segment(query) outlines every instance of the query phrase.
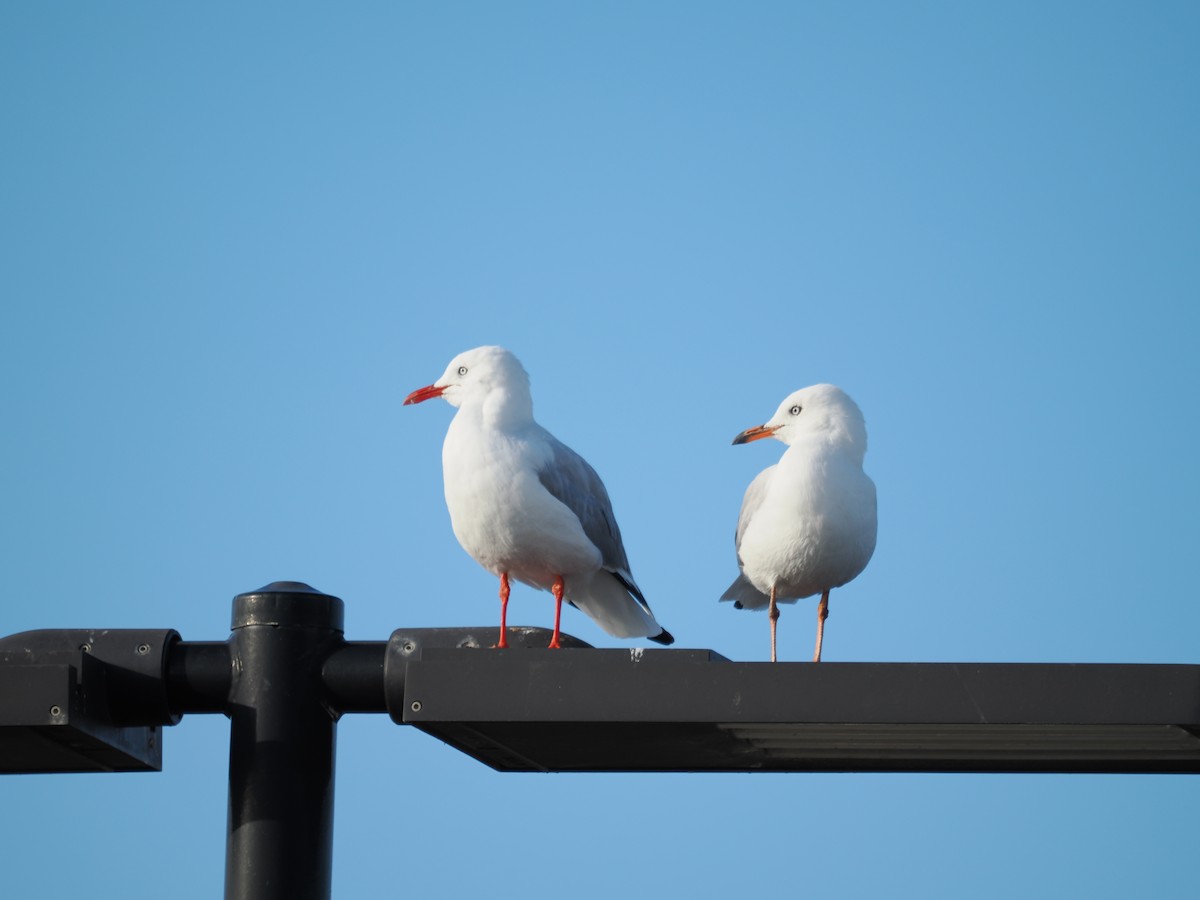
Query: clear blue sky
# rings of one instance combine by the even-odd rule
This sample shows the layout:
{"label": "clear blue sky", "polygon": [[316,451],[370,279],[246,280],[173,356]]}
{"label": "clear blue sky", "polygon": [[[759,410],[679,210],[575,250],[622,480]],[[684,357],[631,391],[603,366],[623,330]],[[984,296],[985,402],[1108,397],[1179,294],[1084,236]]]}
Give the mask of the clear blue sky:
{"label": "clear blue sky", "polygon": [[[865,574],[833,596],[824,654],[831,661],[1200,662],[1195,552],[1200,223],[1200,12],[1190,3],[655,3],[368,3],[347,5],[7,4],[0,10],[0,384],[1,634],[46,627],[174,627],[191,641],[225,637],[232,595],[281,579],[302,580],[346,600],[349,639],[384,639],[396,626],[492,624],[497,585],[456,546],[442,498],[439,448],[452,410],[440,402],[402,409],[404,394],[435,379],[456,352],[487,342],[509,346],[531,371],[538,419],[592,462],[608,483],[636,577],[678,646],[711,648],[738,660],[766,659],[767,619],[716,602],[736,571],[731,537],[744,486],[783,449],[773,441],[732,448],[734,434],[767,419],[787,392],[818,381],[841,384],[865,410],[880,507],[879,549]],[[340,726],[334,894],[461,897],[517,888],[527,898],[637,893],[933,897],[1164,896],[1194,887],[1200,781],[1191,777],[501,775],[383,717],[348,717]],[[167,733],[162,774],[0,778],[0,859],[11,896],[219,896],[223,874],[227,721],[193,715]],[[804,601],[780,619],[781,656],[799,661],[811,654],[815,605]],[[549,625],[550,595],[515,588],[510,622]],[[601,646],[623,646],[570,610],[565,630]]]}

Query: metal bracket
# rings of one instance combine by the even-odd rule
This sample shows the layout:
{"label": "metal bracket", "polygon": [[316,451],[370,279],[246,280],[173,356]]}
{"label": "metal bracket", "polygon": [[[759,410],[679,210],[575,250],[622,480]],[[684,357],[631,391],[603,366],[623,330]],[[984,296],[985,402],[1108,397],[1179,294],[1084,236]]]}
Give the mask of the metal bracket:
{"label": "metal bracket", "polygon": [[179,718],[168,710],[164,676],[166,658],[179,635],[171,629],[79,629],[29,631],[0,639],[0,773],[132,771],[159,771],[162,764],[162,725],[174,724]]}

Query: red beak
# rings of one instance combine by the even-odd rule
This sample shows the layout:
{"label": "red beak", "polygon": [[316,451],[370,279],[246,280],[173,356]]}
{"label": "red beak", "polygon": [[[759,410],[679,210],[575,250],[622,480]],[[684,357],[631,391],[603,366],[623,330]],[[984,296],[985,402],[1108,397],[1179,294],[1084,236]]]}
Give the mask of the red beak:
{"label": "red beak", "polygon": [[732,442],[735,445],[743,444],[772,436],[776,429],[763,425],[748,429],[737,435]]}
{"label": "red beak", "polygon": [[429,399],[440,397],[446,389],[445,387],[432,384],[415,390],[405,398],[403,405],[409,405],[419,403]]}

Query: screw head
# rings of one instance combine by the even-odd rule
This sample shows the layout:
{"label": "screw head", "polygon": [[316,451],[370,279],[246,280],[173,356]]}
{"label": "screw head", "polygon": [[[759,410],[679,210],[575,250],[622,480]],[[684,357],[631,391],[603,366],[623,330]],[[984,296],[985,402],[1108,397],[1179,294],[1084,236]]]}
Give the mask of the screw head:
{"label": "screw head", "polygon": [[57,717],[61,716],[62,712],[61,707],[54,705],[50,708],[49,712],[52,717]]}
{"label": "screw head", "polygon": [[145,655],[149,653],[151,648],[149,644],[144,643],[137,646],[137,653],[140,655]]}
{"label": "screw head", "polygon": [[422,703],[419,701],[413,701],[410,706],[411,710],[414,712],[420,712],[422,708]]}

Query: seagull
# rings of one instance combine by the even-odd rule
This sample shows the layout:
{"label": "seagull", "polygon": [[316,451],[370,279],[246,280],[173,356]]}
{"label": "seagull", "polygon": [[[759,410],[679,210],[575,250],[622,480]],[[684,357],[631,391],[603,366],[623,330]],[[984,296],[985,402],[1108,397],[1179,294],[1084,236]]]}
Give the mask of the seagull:
{"label": "seagull", "polygon": [[876,546],[877,522],[876,488],[862,468],[867,442],[864,417],[852,398],[835,385],[817,384],[789,394],[769,422],[742,432],[733,439],[734,446],[773,436],[789,447],[778,463],[763,470],[749,485],[742,504],[734,541],[741,573],[720,599],[734,602],[735,608],[769,609],[772,662],[776,661],[776,628],[779,602],[791,602],[820,594],[814,662],[820,662],[824,627],[830,591],[851,581],[865,569]]}
{"label": "seagull", "polygon": [[450,423],[443,446],[444,492],[455,536],[471,558],[500,579],[501,623],[497,648],[507,647],[506,618],[511,578],[554,594],[555,622],[550,648],[559,648],[561,609],[564,598],[598,623],[607,633],[622,638],[644,637],[667,646],[675,638],[660,626],[634,580],[606,488],[592,466],[534,421],[529,376],[515,355],[500,346],[484,346],[458,354],[438,380],[407,395],[404,406],[440,397],[459,409]]}

